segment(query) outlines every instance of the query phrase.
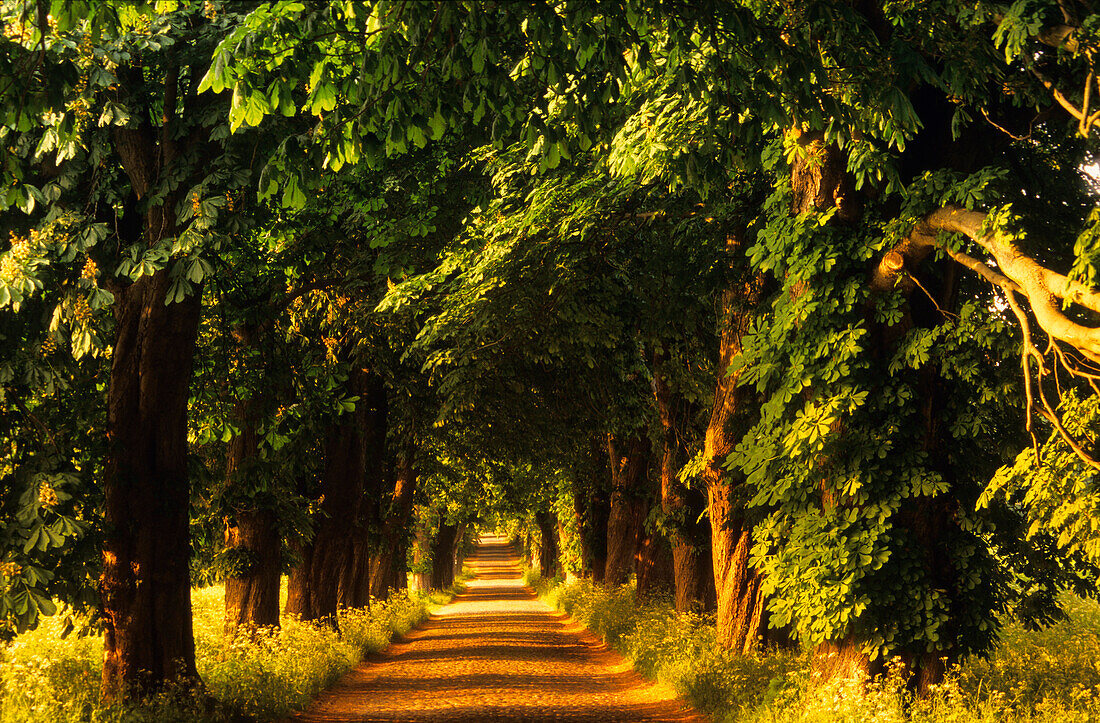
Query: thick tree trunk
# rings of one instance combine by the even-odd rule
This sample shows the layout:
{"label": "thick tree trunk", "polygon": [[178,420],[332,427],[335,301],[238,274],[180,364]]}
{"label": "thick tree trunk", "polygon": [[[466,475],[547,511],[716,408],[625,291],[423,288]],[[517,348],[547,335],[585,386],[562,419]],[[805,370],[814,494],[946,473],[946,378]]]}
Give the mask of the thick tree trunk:
{"label": "thick tree trunk", "polygon": [[369,606],[370,588],[370,571],[374,561],[373,556],[374,551],[368,541],[366,532],[358,520],[352,525],[352,535],[348,543],[347,563],[341,574],[340,583],[337,596],[337,608],[356,608]]}
{"label": "thick tree trunk", "polygon": [[395,591],[400,592],[409,590],[408,574],[407,545],[407,537],[400,548],[391,559],[391,588]]}
{"label": "thick tree trunk", "polygon": [[579,566],[576,574],[581,577],[591,577],[593,568],[592,562],[593,552],[587,525],[586,517],[587,495],[579,484],[575,484],[572,499],[573,530],[576,530],[577,542],[579,549]]}
{"label": "thick tree trunk", "polygon": [[375,564],[379,541],[371,538],[370,530],[381,526],[381,507],[387,480],[386,441],[388,426],[388,400],[383,378],[362,368],[352,373],[359,396],[355,413],[360,451],[359,492],[348,531],[349,563],[343,572],[337,603],[339,607],[355,608],[369,605],[371,586],[371,571]]}
{"label": "thick tree trunk", "polygon": [[610,497],[608,490],[612,484],[608,464],[609,458],[605,439],[600,435],[591,440],[591,487],[586,497],[582,499],[581,510],[584,519],[583,532],[589,551],[589,569],[593,582],[603,583],[607,557],[607,527],[610,510]]}
{"label": "thick tree trunk", "polygon": [[641,500],[648,472],[650,451],[649,440],[637,435],[624,445],[612,435],[608,435],[607,447],[613,487],[607,526],[607,555],[603,584],[610,586],[620,585],[628,581],[634,569],[635,557],[640,543],[643,520]]}
{"label": "thick tree trunk", "polygon": [[812,663],[812,670],[819,683],[836,680],[851,680],[859,682],[866,681],[878,671],[873,668],[869,658],[862,648],[861,642],[852,635],[841,640],[824,642],[815,648]]}
{"label": "thick tree trunk", "polygon": [[847,172],[847,164],[843,153],[837,146],[825,143],[821,132],[803,133],[798,127],[788,131],[796,140],[800,150],[794,155],[791,168],[792,212],[800,214],[812,211],[826,211],[835,207],[837,211],[836,218],[847,223],[860,217],[862,210],[852,177]]}
{"label": "thick tree trunk", "polygon": [[[104,520],[103,569],[99,582],[105,638],[101,693],[108,700],[149,692],[177,679],[197,681],[190,598],[189,479],[187,469],[187,407],[193,355],[201,312],[201,292],[197,289],[183,301],[165,304],[172,281],[170,268],[165,268],[125,286],[105,279],[114,295],[115,333],[107,398],[107,457],[104,468]],[[178,176],[179,186],[187,189],[194,174],[178,163],[179,147],[204,142],[207,130],[198,126],[180,141],[174,138],[179,69],[171,66],[164,73],[162,126],[155,130],[142,112],[135,112],[135,125],[113,128],[113,147],[131,185],[132,212],[116,226],[121,248],[132,242],[150,247],[176,234],[177,191],[157,187],[167,172]],[[152,90],[136,65],[121,65],[118,70],[123,93],[132,93],[139,84]],[[165,194],[134,223],[139,200],[152,204],[161,190]]]}
{"label": "thick tree trunk", "polygon": [[[749,563],[752,524],[746,518],[743,501],[738,498],[743,482],[738,475],[723,468],[726,458],[733,450],[742,433],[750,426],[750,415],[745,413],[743,396],[746,392],[738,387],[738,373],[727,373],[731,364],[741,352],[741,341],[759,298],[760,281],[755,279],[740,288],[732,287],[723,292],[721,304],[722,317],[717,385],[710,418],[706,432],[704,452],[709,463],[703,473],[708,495],[708,509],[711,527],[711,553],[717,601],[717,626],[719,642],[726,649],[747,654],[758,644],[764,624],[764,605],[759,574]],[[731,253],[736,249],[737,239],[731,238],[727,243]]]}
{"label": "thick tree trunk", "polygon": [[[236,570],[225,581],[225,634],[232,637],[239,628],[252,630],[260,626],[277,626],[279,622],[279,586],[282,562],[280,553],[281,541],[273,512],[253,506],[236,510],[226,519],[225,546],[241,569]],[[262,401],[255,395],[247,399],[237,399],[234,408],[233,419],[239,431],[229,442],[227,452],[226,491],[232,499],[234,489],[247,485],[259,455],[258,420]],[[254,341],[254,331],[242,325],[233,331],[240,349],[249,351]]]}
{"label": "thick tree trunk", "polygon": [[288,612],[295,612],[306,620],[322,620],[334,624],[338,608],[366,605],[369,588],[369,551],[365,531],[361,523],[363,511],[364,477],[367,466],[368,444],[385,426],[385,398],[381,380],[363,369],[354,369],[349,381],[350,391],[360,398],[353,413],[343,415],[330,428],[325,440],[325,463],[322,489],[325,497],[320,509],[325,513],[316,528],[315,534],[294,581],[302,590],[293,610],[288,602]]}
{"label": "thick tree trunk", "polygon": [[558,574],[559,568],[559,549],[557,540],[555,519],[553,513],[546,511],[538,511],[534,516],[540,532],[539,563],[540,574],[544,578],[551,578]]}
{"label": "thick tree trunk", "polygon": [[412,504],[416,486],[417,474],[413,459],[413,453],[409,450],[397,460],[394,485],[385,516],[379,549],[376,556],[377,560],[371,575],[371,594],[379,598],[385,598],[389,588],[404,589],[404,577],[407,537],[406,530],[412,509]]}
{"label": "thick tree trunk", "polygon": [[281,575],[280,537],[276,527],[274,514],[270,510],[255,509],[235,512],[235,520],[226,527],[226,547],[246,552],[244,562],[248,565],[246,569],[227,578],[225,585],[225,634],[230,637],[240,631],[250,631],[261,626],[277,626],[279,622],[279,587]]}
{"label": "thick tree trunk", "polygon": [[105,698],[114,700],[133,691],[149,691],[179,677],[197,679],[190,599],[189,482],[187,468],[187,407],[193,352],[201,312],[198,293],[178,303],[164,304],[170,281],[168,269],[143,277],[117,294],[114,306],[116,329],[108,394],[108,455],[105,470],[105,520],[107,531],[103,552],[103,570],[100,580],[105,631],[102,687]]}
{"label": "thick tree trunk", "polygon": [[664,371],[665,359],[659,350],[653,354],[653,391],[663,431],[661,465],[661,505],[666,518],[666,527],[672,530],[670,542],[671,546],[676,609],[680,612],[711,608],[714,604],[714,580],[710,546],[710,529],[706,523],[700,521],[701,513],[706,508],[706,497],[698,490],[689,489],[679,481],[678,474],[687,457],[687,450],[680,431],[691,416],[691,406],[684,398],[669,387]]}
{"label": "thick tree trunk", "polygon": [[672,550],[666,538],[657,532],[647,533],[643,534],[635,560],[635,569],[637,577],[637,597],[644,598],[675,589],[674,572]]}
{"label": "thick tree trunk", "polygon": [[439,526],[439,530],[433,544],[431,584],[432,589],[445,589],[451,586],[454,581],[455,544],[459,526],[449,524],[441,520]]}
{"label": "thick tree trunk", "polygon": [[413,543],[413,568],[420,571],[412,573],[410,584],[410,588],[415,591],[426,591],[431,589],[431,570],[423,571],[427,567],[426,554],[432,541],[428,539],[429,528],[419,521],[415,527],[415,533]]}
{"label": "thick tree trunk", "polygon": [[305,544],[295,545],[300,561],[291,571],[288,577],[288,595],[284,610],[286,614],[295,616],[307,620],[315,619],[311,606],[312,597],[309,591],[310,572],[312,568],[312,560],[313,546],[311,542]]}
{"label": "thick tree trunk", "polygon": [[727,481],[728,471],[719,473],[711,473],[713,478],[708,485],[710,493],[709,508],[712,521],[712,556],[717,596],[717,629],[719,642],[724,648],[741,653],[749,653],[759,644],[765,621],[764,610],[765,602],[761,593],[761,576],[751,565],[749,558],[751,547],[751,526],[746,521],[740,505],[732,499],[737,484]]}

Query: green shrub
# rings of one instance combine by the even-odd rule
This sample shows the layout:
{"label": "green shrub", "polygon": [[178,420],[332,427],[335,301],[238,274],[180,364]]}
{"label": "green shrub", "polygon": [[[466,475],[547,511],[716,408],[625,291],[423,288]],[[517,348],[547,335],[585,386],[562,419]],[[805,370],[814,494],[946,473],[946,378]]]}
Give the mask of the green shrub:
{"label": "green shrub", "polygon": [[1018,624],[1006,624],[1000,646],[987,658],[971,660],[952,669],[944,682],[923,699],[913,700],[901,665],[890,665],[887,674],[871,680],[816,683],[810,671],[809,652],[772,651],[750,656],[731,655],[718,647],[713,616],[676,613],[669,600],[638,601],[631,586],[608,589],[586,580],[544,580],[530,570],[524,578],[549,604],[570,614],[630,660],[639,673],[669,685],[698,709],[709,713],[717,721],[756,723],[1077,723],[1100,720],[1100,603],[1073,598],[1067,601],[1068,620],[1040,632],[1028,631]]}

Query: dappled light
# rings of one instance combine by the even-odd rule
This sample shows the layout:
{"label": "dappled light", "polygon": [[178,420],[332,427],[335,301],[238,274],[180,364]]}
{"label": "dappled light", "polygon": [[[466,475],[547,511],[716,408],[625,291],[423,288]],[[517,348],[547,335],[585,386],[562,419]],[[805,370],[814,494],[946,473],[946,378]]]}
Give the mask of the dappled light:
{"label": "dappled light", "polygon": [[712,720],[723,723],[1078,723],[1100,719],[1100,154],[1100,7],[1092,0],[956,0],[877,2],[838,0],[0,0],[0,723],[122,723],[302,720]]}
{"label": "dappled light", "polygon": [[435,612],[427,622],[357,669],[319,698],[313,707],[293,720],[320,723],[343,721],[514,721],[555,720],[585,722],[608,721],[703,721],[702,717],[687,710],[669,690],[653,686],[622,665],[622,659],[593,638],[570,628],[567,617],[551,612],[522,581],[518,551],[503,537],[484,534],[468,562],[474,576],[453,602]]}

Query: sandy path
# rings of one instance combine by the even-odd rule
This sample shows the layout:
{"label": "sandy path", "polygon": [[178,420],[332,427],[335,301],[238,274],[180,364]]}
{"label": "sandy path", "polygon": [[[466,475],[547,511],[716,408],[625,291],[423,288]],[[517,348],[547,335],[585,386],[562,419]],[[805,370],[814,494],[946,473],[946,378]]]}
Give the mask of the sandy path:
{"label": "sandy path", "polygon": [[436,612],[429,621],[373,659],[359,666],[316,700],[310,709],[292,720],[316,722],[357,721],[671,721],[706,721],[704,717],[689,710],[670,690],[643,681],[622,658],[602,645],[589,632],[552,610],[521,583],[518,557],[502,538],[483,537],[477,553],[468,560],[477,573],[464,594]]}

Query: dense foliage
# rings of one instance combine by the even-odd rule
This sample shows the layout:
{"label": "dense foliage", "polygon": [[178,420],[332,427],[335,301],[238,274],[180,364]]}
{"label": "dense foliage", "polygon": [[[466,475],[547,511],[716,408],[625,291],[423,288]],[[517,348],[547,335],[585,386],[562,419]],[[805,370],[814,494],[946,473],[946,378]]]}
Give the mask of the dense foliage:
{"label": "dense foliage", "polygon": [[807,648],[824,680],[880,670],[893,658],[928,696],[951,662],[989,653],[1007,625],[1048,626],[1060,618],[1066,590],[1095,595],[1100,547],[1096,485],[1100,355],[1094,92],[1096,20],[1087,3],[1044,0],[870,4],[831,2],[393,2],[3,0],[0,78],[0,205],[4,243],[0,264],[0,637],[10,638],[59,610],[105,632],[102,693],[111,700],[212,677],[196,660],[189,584],[225,581],[227,639],[279,624],[279,576],[289,573],[288,612],[347,634],[346,613],[409,583],[447,587],[475,524],[510,522],[538,550],[539,567],[617,584],[634,575],[639,596],[672,586],[679,611],[716,610],[716,644],[732,656],[772,643]]}

